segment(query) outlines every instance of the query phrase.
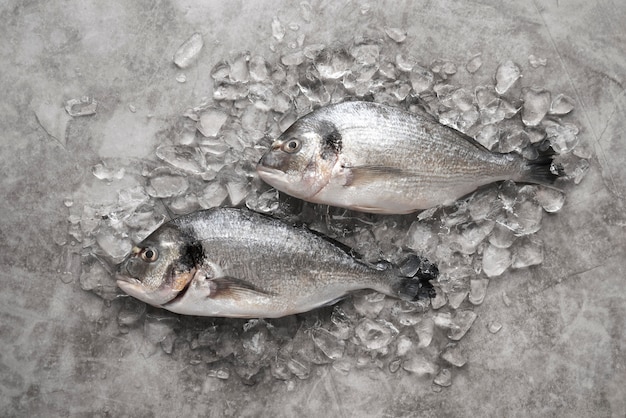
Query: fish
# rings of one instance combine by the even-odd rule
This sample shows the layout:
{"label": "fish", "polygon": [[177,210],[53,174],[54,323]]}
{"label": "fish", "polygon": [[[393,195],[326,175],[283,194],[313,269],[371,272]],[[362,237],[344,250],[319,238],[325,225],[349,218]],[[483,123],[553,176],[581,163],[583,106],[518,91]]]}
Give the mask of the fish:
{"label": "fish", "polygon": [[505,180],[512,180],[516,182],[552,185],[560,174],[552,164],[553,156],[548,151],[534,160],[529,160],[516,153],[497,153],[489,150],[467,135],[440,123],[432,116],[423,112],[411,113],[398,108],[372,102],[348,101],[320,108],[298,119],[276,139],[258,163],[256,169],[261,179],[279,191],[309,202],[380,214],[405,214],[438,206],[449,205],[484,185]]}
{"label": "fish", "polygon": [[437,266],[414,254],[398,267],[389,263],[369,264],[350,254],[347,248],[302,226],[294,226],[272,217],[244,209],[228,208],[214,208],[181,216],[162,225],[132,249],[131,253],[115,268],[116,284],[127,294],[151,305],[184,315],[248,318],[276,318],[309,311],[320,307],[334,304],[351,293],[363,289],[371,289],[390,296],[406,300],[415,300],[432,296],[433,288],[429,281],[437,278]]}

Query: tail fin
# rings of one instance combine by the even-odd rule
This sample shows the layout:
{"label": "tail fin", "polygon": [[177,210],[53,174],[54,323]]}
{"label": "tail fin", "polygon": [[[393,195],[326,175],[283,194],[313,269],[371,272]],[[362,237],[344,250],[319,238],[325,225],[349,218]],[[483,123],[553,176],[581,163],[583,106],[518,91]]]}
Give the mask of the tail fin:
{"label": "tail fin", "polygon": [[399,272],[401,276],[394,287],[397,294],[401,299],[413,301],[427,299],[435,297],[435,291],[433,286],[430,281],[436,279],[439,273],[437,266],[424,258],[421,258],[416,255],[412,255],[399,266]]}
{"label": "tail fin", "polygon": [[546,185],[553,185],[559,177],[563,176],[564,172],[563,167],[555,163],[554,160],[556,154],[553,149],[549,147],[544,151],[540,145],[537,148],[539,154],[538,158],[531,160],[526,160],[526,171],[522,181]]}

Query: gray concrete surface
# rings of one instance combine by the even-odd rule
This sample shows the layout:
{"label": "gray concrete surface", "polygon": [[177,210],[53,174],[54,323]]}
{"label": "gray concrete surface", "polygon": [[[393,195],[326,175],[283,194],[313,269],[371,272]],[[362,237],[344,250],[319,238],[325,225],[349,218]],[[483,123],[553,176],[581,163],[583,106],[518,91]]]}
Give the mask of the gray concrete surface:
{"label": "gray concrete surface", "polygon": [[[0,55],[2,62],[0,113],[0,192],[0,416],[456,416],[626,416],[626,240],[625,97],[626,57],[626,7],[623,2],[605,0],[535,1],[403,1],[399,2],[311,1],[314,13],[309,24],[301,19],[298,2],[256,1],[68,1],[30,2],[6,0],[0,7]],[[350,42],[355,35],[381,30],[385,25],[407,29],[406,47],[424,64],[441,57],[463,65],[473,54],[482,53],[484,65],[467,85],[490,82],[497,64],[509,58],[526,66],[529,54],[548,58],[547,67],[525,73],[524,83],[540,85],[576,98],[575,121],[581,128],[581,140],[593,154],[590,172],[580,185],[568,188],[566,205],[560,213],[545,217],[540,235],[545,244],[545,262],[539,267],[511,272],[491,282],[485,302],[475,309],[479,318],[463,341],[470,362],[455,373],[452,387],[434,393],[430,382],[410,375],[355,370],[346,376],[324,367],[293,387],[277,380],[253,387],[206,377],[206,370],[160,352],[144,357],[140,333],[119,334],[115,318],[120,303],[107,304],[68,280],[65,270],[68,209],[63,202],[92,180],[91,167],[105,157],[147,158],[154,152],[154,134],[167,129],[182,111],[211,93],[210,67],[234,50],[270,54],[272,16],[286,23],[297,22],[308,43]],[[44,131],[34,115],[38,106],[57,106],[86,94],[100,101],[97,115],[68,121],[66,136],[56,139]],[[197,65],[187,72],[187,83],[178,83],[171,57],[180,43],[196,30],[203,33],[206,45]],[[495,318],[504,326],[495,336],[485,326]],[[502,303],[503,291],[511,299],[510,307]],[[129,113],[129,103],[138,109]]]}

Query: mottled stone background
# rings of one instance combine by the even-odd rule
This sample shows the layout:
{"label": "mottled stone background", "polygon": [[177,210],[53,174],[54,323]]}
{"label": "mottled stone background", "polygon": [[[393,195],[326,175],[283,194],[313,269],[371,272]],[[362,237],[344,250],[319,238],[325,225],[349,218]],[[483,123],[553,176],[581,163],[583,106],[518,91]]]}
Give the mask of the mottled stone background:
{"label": "mottled stone background", "polygon": [[[5,1],[0,6],[0,151],[0,416],[584,416],[624,416],[626,412],[626,211],[625,80],[626,74],[626,5],[619,1],[602,0],[444,1],[313,1],[311,22],[302,20],[299,2],[170,0],[154,1]],[[307,43],[350,43],[354,36],[390,26],[407,29],[409,50],[424,65],[440,57],[462,65],[475,53],[482,53],[483,65],[469,84],[491,83],[497,64],[510,59],[527,68],[529,54],[547,58],[547,66],[524,72],[524,83],[571,95],[577,104],[572,118],[581,127],[581,141],[593,154],[590,172],[579,186],[568,188],[565,207],[557,214],[545,216],[539,235],[545,242],[545,261],[538,267],[509,272],[491,281],[485,303],[475,309],[479,317],[462,343],[470,362],[455,372],[452,386],[436,394],[429,381],[417,380],[411,375],[352,371],[348,376],[323,368],[291,388],[279,381],[248,387],[231,378],[225,381],[206,377],[204,368],[178,362],[161,351],[147,358],[142,353],[141,333],[118,334],[116,316],[120,304],[105,305],[99,297],[80,289],[75,280],[64,284],[67,249],[63,244],[69,210],[63,203],[95,180],[90,169],[103,158],[124,156],[142,158],[153,155],[155,133],[167,130],[177,116],[212,93],[211,67],[231,52],[249,50],[262,55],[270,55],[272,17],[276,16],[286,24],[296,22]],[[39,109],[61,109],[67,99],[93,96],[100,102],[97,115],[69,120],[66,131],[51,135],[43,129],[34,114]],[[202,32],[206,45],[197,63],[186,72],[187,83],[177,83],[172,57],[179,45],[195,31]],[[504,326],[498,334],[489,334],[486,324],[496,319]],[[510,307],[502,303],[503,291],[510,297]],[[115,185],[101,193],[115,194]]]}

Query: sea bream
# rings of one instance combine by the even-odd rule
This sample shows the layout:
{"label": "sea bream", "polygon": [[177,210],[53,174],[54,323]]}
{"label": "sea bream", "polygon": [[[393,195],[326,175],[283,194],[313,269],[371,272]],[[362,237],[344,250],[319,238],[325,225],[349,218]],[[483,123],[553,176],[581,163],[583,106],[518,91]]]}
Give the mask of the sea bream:
{"label": "sea bream", "polygon": [[303,200],[366,212],[388,214],[403,214],[440,205],[447,205],[486,184],[504,180],[528,183],[552,184],[557,177],[550,157],[545,155],[530,161],[515,153],[493,153],[468,136],[442,124],[426,113],[412,113],[390,106],[369,102],[349,101],[320,108],[297,120],[275,141],[257,165],[257,170],[261,178],[276,189]]}
{"label": "sea bream", "polygon": [[118,286],[126,293],[149,304],[182,314],[205,316],[253,318],[274,318],[303,312],[334,303],[351,292],[361,289],[372,289],[390,296],[411,300],[428,295],[428,281],[437,275],[436,267],[418,258],[400,268],[387,264],[385,268],[377,268],[354,258],[338,245],[302,227],[295,227],[273,218],[246,210],[226,208],[217,208],[185,215],[164,224],[134,248],[125,260],[118,265],[116,275]]}

